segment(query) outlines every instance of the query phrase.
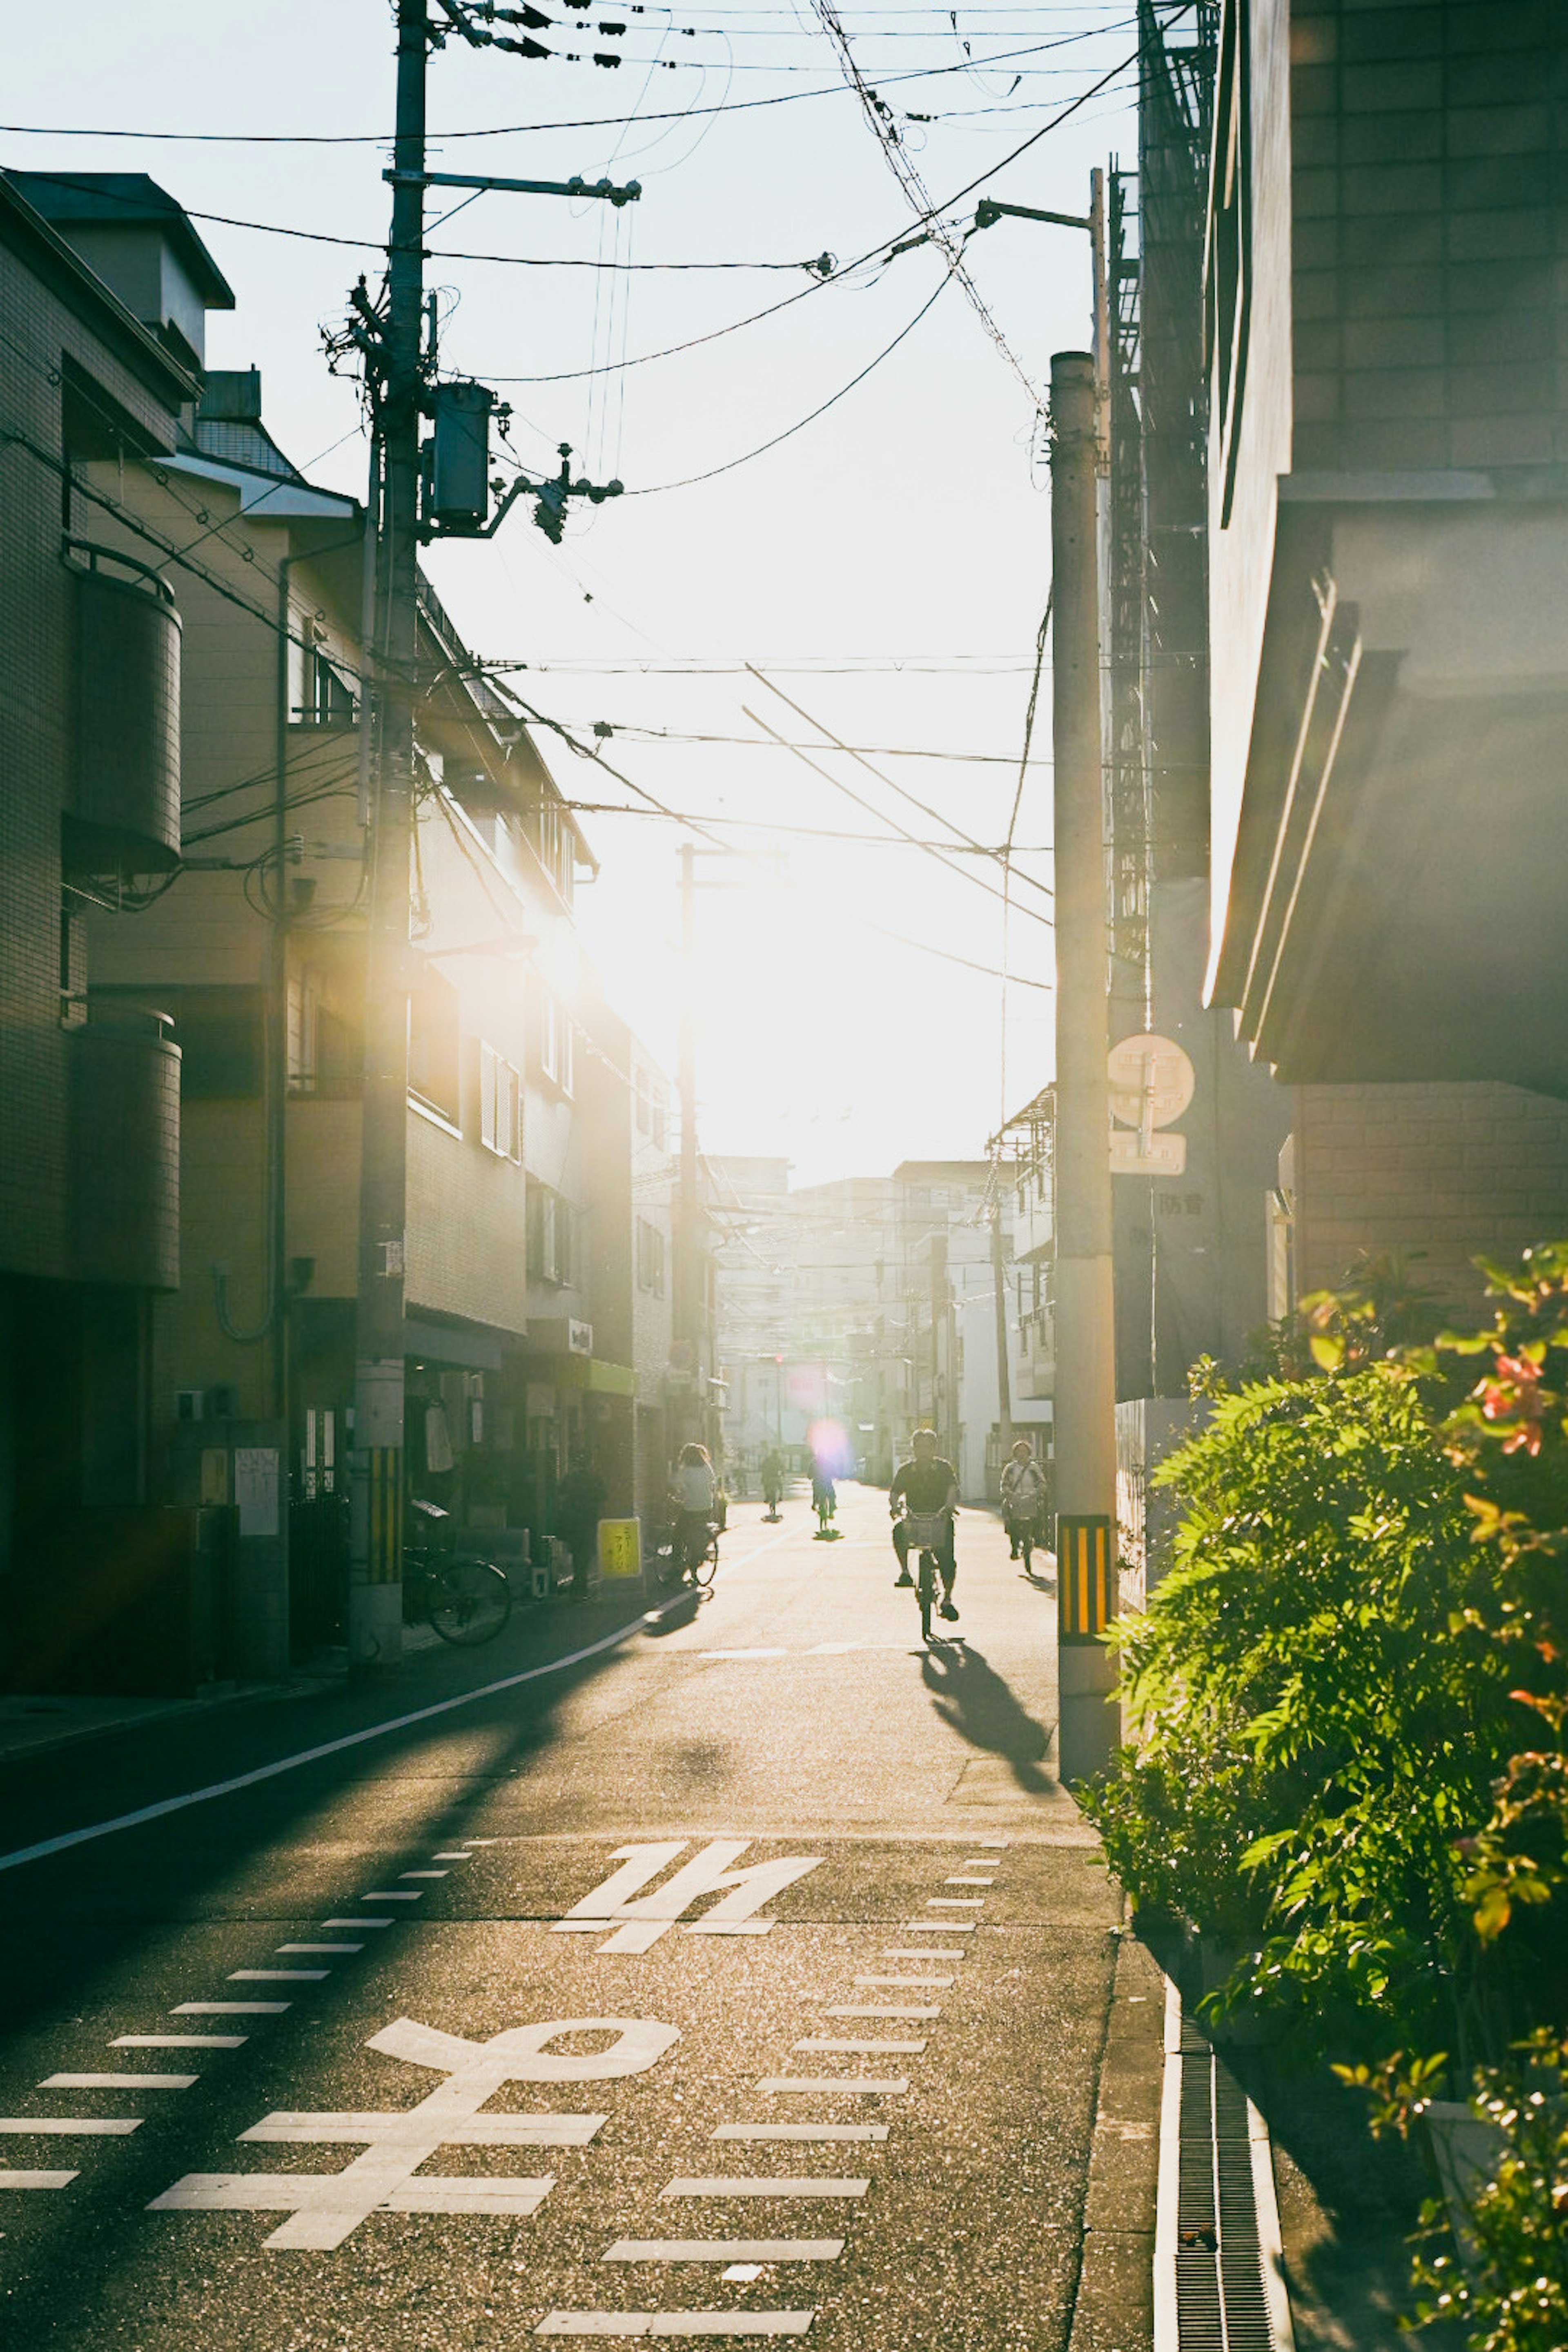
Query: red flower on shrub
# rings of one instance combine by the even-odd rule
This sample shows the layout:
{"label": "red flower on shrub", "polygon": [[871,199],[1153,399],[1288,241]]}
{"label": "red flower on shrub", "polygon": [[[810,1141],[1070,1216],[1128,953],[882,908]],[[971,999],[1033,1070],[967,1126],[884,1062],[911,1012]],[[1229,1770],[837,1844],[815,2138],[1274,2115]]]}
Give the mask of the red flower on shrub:
{"label": "red flower on shrub", "polygon": [[1522,1449],[1534,1455],[1541,1452],[1542,1405],[1540,1367],[1528,1357],[1510,1357],[1500,1354],[1495,1359],[1497,1377],[1482,1381],[1478,1391],[1483,1418],[1495,1423],[1518,1423],[1504,1440],[1502,1450],[1507,1454]]}

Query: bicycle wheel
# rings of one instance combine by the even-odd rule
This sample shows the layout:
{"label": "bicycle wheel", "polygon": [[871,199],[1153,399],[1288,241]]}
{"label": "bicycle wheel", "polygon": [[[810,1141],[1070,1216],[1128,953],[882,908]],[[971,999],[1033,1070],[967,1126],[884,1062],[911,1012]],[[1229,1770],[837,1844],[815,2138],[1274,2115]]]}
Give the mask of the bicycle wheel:
{"label": "bicycle wheel", "polygon": [[719,1557],[717,1536],[709,1540],[705,1549],[693,1559],[692,1574],[698,1586],[705,1589],[711,1586],[716,1571]]}
{"label": "bicycle wheel", "polygon": [[1026,1527],[1020,1537],[1020,1550],[1023,1565],[1024,1574],[1032,1575],[1032,1554],[1034,1540],[1032,1530]]}
{"label": "bicycle wheel", "polygon": [[934,1555],[929,1552],[921,1552],[918,1580],[918,1596],[921,1613],[922,1641],[930,1642],[936,1576]]}
{"label": "bicycle wheel", "polygon": [[480,1559],[460,1559],[447,1563],[432,1580],[428,1618],[433,1628],[443,1640],[456,1646],[479,1646],[497,1637],[511,1614],[512,1599],[509,1581],[501,1569]]}

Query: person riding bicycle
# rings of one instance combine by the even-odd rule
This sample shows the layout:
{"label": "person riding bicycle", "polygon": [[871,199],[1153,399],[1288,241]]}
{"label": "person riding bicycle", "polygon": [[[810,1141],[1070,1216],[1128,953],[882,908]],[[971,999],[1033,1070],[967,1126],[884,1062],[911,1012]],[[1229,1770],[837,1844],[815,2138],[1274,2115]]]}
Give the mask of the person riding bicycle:
{"label": "person riding bicycle", "polygon": [[1046,1480],[1043,1466],[1036,1461],[1029,1439],[1021,1435],[1013,1442],[1010,1459],[1001,1473],[1001,1507],[1012,1559],[1018,1559],[1026,1536],[1030,1544],[1037,1540],[1046,1496]]}
{"label": "person riding bicycle", "polygon": [[900,1565],[896,1585],[912,1585],[908,1561],[911,1536],[902,1512],[942,1515],[944,1522],[942,1540],[936,1556],[944,1592],[939,1613],[944,1620],[955,1620],[959,1613],[952,1598],[956,1571],[953,1521],[958,1497],[957,1474],[951,1463],[937,1453],[937,1434],[928,1428],[915,1431],[911,1443],[911,1458],[898,1467],[889,1486],[889,1507],[895,1519],[891,1539]]}
{"label": "person riding bicycle", "polygon": [[775,1449],[768,1453],[762,1465],[762,1483],[767,1513],[771,1516],[777,1516],[784,1488],[784,1468],[782,1454]]}
{"label": "person riding bicycle", "polygon": [[671,1497],[675,1509],[671,1549],[684,1573],[701,1557],[709,1543],[718,1485],[707,1449],[694,1441],[682,1446],[672,1480]]}
{"label": "person riding bicycle", "polygon": [[824,1458],[815,1457],[813,1465],[813,1507],[818,1518],[818,1534],[825,1536],[829,1532],[830,1523],[836,1515],[837,1501],[835,1482],[831,1466]]}

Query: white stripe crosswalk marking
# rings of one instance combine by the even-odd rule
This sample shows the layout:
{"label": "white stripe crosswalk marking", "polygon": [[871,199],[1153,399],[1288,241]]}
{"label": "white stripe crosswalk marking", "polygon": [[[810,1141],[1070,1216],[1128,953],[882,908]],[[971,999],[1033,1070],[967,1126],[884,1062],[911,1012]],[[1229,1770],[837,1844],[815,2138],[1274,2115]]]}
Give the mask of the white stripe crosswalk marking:
{"label": "white stripe crosswalk marking", "polygon": [[103,2118],[0,2118],[0,2134],[18,2136],[43,2135],[52,2136],[126,2137],[140,2127],[142,2118],[118,2117]]}
{"label": "white stripe crosswalk marking", "polygon": [[858,2199],[868,2192],[869,2179],[736,2176],[732,2177],[676,2177],[660,2192],[662,2198],[750,2199],[754,2198]]}
{"label": "white stripe crosswalk marking", "polygon": [[718,2126],[710,2137],[716,2141],[776,2142],[830,2141],[885,2141],[890,2134],[889,2126],[833,2123],[775,2124],[761,2123],[742,2123]]}
{"label": "white stripe crosswalk marking", "polygon": [[43,2079],[37,2086],[41,2089],[120,2089],[139,2091],[160,2089],[184,2090],[195,2085],[200,2079],[196,2074],[106,2073],[58,2073]]}
{"label": "white stripe crosswalk marking", "polygon": [[176,2004],[170,2013],[175,2015],[281,2015],[292,2005],[289,2000],[264,2001],[258,2000],[194,2000]]}
{"label": "white stripe crosswalk marking", "polygon": [[879,2078],[855,2075],[820,2076],[790,2075],[760,2078],[755,2086],[760,2093],[823,2095],[840,2094],[851,2095],[896,2095],[907,2093],[910,2086],[907,2077]]}
{"label": "white stripe crosswalk marking", "polygon": [[742,2262],[765,2263],[832,2261],[842,2252],[846,2241],[840,2238],[814,2240],[617,2240],[600,2258],[603,2262],[726,2263]]}
{"label": "white stripe crosswalk marking", "polygon": [[79,2175],[77,2169],[55,2170],[0,2169],[0,2189],[32,2190],[62,2189]]}
{"label": "white stripe crosswalk marking", "polygon": [[920,2054],[927,2045],[925,2040],[848,2039],[807,2037],[792,2044],[792,2052],[850,2054],[891,2053],[901,2054]]}
{"label": "white stripe crosswalk marking", "polygon": [[669,2338],[731,2336],[804,2336],[811,2329],[815,2309],[767,2312],[647,2312],[552,2311],[533,2332],[540,2336]]}
{"label": "white stripe crosswalk marking", "polygon": [[129,2049],[237,2049],[244,2045],[248,2037],[242,2034],[132,2034],[115,2037],[109,2046]]}

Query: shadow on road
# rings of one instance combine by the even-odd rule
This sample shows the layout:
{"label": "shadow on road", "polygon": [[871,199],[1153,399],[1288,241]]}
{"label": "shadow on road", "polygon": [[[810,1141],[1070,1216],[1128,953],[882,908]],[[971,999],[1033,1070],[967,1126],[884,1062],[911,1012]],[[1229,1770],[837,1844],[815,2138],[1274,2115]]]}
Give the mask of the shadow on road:
{"label": "shadow on road", "polygon": [[1048,1747],[1048,1731],[1025,1710],[1005,1680],[990,1666],[983,1653],[966,1643],[945,1643],[927,1651],[922,1662],[921,1674],[939,1716],[972,1745],[1005,1759],[1019,1787],[1033,1793],[1047,1793],[1054,1785],[1041,1765]]}

